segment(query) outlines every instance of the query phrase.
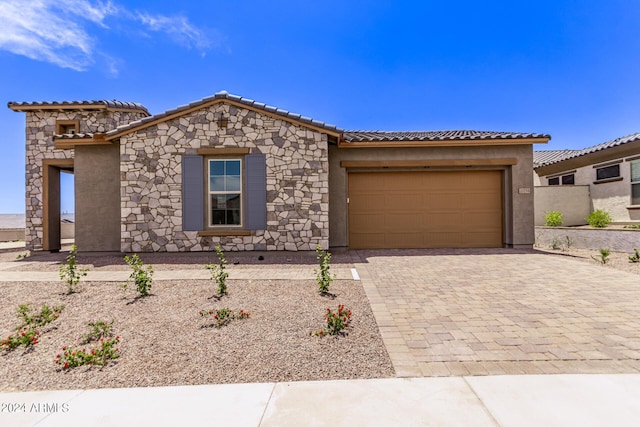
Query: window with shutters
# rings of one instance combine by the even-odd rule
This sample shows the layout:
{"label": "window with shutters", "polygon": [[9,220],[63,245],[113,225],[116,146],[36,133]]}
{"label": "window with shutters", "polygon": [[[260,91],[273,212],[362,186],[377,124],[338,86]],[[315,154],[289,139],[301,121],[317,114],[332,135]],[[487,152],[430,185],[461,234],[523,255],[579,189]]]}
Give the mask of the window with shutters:
{"label": "window with shutters", "polygon": [[249,235],[249,230],[266,230],[266,156],[262,154],[250,154],[238,155],[238,149],[224,151],[232,151],[213,156],[219,149],[202,149],[204,155],[184,155],[182,162],[183,231],[198,231],[200,235],[225,235],[219,233],[231,233],[228,235]]}
{"label": "window with shutters", "polygon": [[634,161],[630,163],[631,171],[631,205],[640,205],[640,160],[638,161]]}

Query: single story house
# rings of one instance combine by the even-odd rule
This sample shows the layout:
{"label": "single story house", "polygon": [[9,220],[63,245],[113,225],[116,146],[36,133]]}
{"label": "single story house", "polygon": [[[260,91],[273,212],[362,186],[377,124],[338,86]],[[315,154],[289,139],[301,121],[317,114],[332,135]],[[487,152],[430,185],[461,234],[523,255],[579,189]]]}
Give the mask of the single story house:
{"label": "single story house", "polygon": [[9,109],[26,113],[26,245],[29,250],[56,250],[60,248],[59,217],[59,172],[72,170],[75,176],[75,240],[79,251],[166,252],[209,251],[218,244],[225,250],[314,250],[316,246],[339,248],[532,247],[534,242],[532,178],[533,144],[549,142],[549,134],[467,131],[406,132],[346,131],[332,125],[223,91],[192,103],[153,116],[140,104],[116,101],[8,102]]}
{"label": "single story house", "polygon": [[601,209],[609,212],[614,222],[621,223],[630,223],[640,220],[640,133],[635,133],[630,135],[580,150],[551,150],[534,152],[534,180],[536,187],[536,225],[542,225],[544,212],[561,211],[565,217],[565,225],[575,225],[586,224],[586,218],[591,211]]}

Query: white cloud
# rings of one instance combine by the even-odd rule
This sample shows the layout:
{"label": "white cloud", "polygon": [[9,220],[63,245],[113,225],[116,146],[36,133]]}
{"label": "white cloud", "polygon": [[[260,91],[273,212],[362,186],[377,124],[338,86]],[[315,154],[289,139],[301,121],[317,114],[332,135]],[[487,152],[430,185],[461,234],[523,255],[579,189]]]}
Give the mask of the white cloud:
{"label": "white cloud", "polygon": [[173,17],[162,16],[160,15],[154,16],[147,13],[142,13],[138,12],[137,16],[141,23],[148,27],[152,31],[165,32],[177,42],[188,47],[194,47],[202,51],[210,47],[211,43],[202,30],[199,29],[190,24],[187,18],[181,16]]}
{"label": "white cloud", "polygon": [[166,33],[173,41],[187,47],[199,49],[202,53],[211,46],[211,42],[202,30],[192,25],[186,17],[154,15],[146,12],[129,11],[111,1],[71,0],[0,0],[0,50],[4,50],[36,60],[44,61],[66,68],[82,71],[94,64],[96,56],[109,59],[108,64],[111,75],[117,75],[116,60],[106,53],[99,51],[97,39],[89,33],[95,26],[108,30],[107,21],[134,21],[149,31]]}

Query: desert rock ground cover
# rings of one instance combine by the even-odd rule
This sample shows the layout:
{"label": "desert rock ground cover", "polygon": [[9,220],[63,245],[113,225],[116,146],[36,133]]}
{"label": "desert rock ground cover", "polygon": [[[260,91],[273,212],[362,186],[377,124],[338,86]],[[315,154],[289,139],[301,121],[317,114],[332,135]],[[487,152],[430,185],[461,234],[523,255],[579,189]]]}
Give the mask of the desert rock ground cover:
{"label": "desert rock ground cover", "polygon": [[[59,318],[42,329],[39,344],[26,350],[22,347],[0,354],[0,391],[180,385],[391,377],[394,371],[360,282],[351,280],[335,280],[330,289],[335,298],[320,296],[314,280],[228,280],[228,295],[215,299],[216,286],[211,280],[179,280],[155,281],[149,297],[136,298],[136,292],[120,290],[117,282],[80,282],[80,292],[66,296],[63,282],[0,282],[0,334],[9,335],[18,322],[15,313],[19,304],[27,304],[38,309],[44,304],[66,306]],[[79,347],[88,321],[112,321],[114,333],[120,337],[120,358],[102,367],[80,367],[63,370],[53,362],[64,346]],[[309,333],[325,326],[324,315],[327,308],[335,309],[341,303],[353,311],[353,318],[346,336],[310,337]],[[189,258],[188,264],[176,261],[176,257],[151,256],[146,259],[156,270],[169,269],[204,268],[203,263],[215,261],[210,254]],[[199,316],[199,310],[216,308],[242,309],[250,313],[250,319],[235,320],[222,328],[212,327],[212,318]],[[18,270],[56,270],[64,257],[63,253],[38,256],[15,261]],[[127,269],[119,256],[102,258],[92,257],[93,268]],[[309,256],[292,254],[283,258],[281,262],[297,263],[308,262]],[[10,261],[4,252],[2,261]],[[80,264],[88,260],[79,257]],[[267,268],[279,268],[271,263]]]}

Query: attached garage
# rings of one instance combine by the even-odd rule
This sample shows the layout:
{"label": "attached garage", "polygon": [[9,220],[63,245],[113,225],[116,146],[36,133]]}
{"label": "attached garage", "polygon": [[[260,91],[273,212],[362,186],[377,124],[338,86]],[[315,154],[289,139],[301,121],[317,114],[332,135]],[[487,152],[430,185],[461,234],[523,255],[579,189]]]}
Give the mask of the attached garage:
{"label": "attached garage", "polygon": [[548,142],[549,135],[474,131],[395,132],[367,131],[345,131],[340,139],[329,146],[329,246],[335,248],[365,249],[408,248],[532,248],[534,241],[533,211],[532,144]]}
{"label": "attached garage", "polygon": [[371,248],[447,248],[502,247],[504,243],[503,236],[504,209],[503,196],[503,172],[499,170],[480,170],[466,171],[453,170],[449,171],[385,171],[349,172],[348,177],[348,215],[349,247],[354,249]]}

